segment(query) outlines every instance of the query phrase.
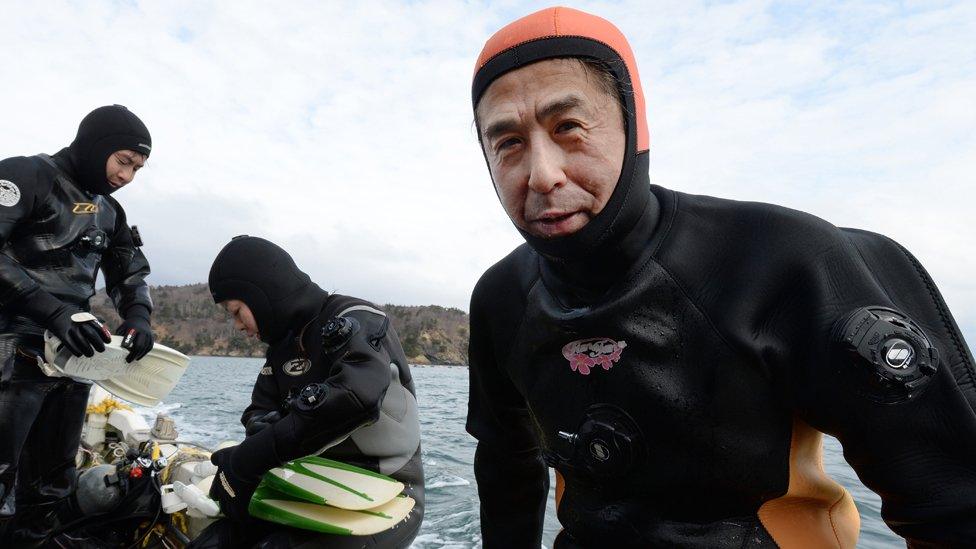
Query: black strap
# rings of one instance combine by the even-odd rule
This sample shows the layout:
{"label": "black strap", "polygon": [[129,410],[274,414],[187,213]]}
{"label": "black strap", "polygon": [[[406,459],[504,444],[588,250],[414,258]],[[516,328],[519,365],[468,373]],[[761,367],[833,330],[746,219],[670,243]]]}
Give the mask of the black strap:
{"label": "black strap", "polygon": [[14,362],[17,354],[13,351],[9,356],[4,359],[2,365],[0,365],[0,388],[4,388],[11,378],[14,370]]}
{"label": "black strap", "polygon": [[390,323],[389,315],[384,314],[384,318],[383,322],[377,331],[368,335],[368,343],[378,352],[382,339],[386,336]]}

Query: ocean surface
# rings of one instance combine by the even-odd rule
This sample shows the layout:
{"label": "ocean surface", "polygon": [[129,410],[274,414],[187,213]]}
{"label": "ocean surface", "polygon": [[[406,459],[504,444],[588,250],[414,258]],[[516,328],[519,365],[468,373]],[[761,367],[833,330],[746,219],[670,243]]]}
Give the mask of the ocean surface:
{"label": "ocean surface", "polygon": [[[474,441],[464,430],[468,380],[466,367],[429,366],[414,368],[422,428],[423,461],[426,477],[427,508],[422,528],[414,544],[417,549],[453,548],[460,549],[480,546],[478,499],[472,468],[475,446]],[[151,424],[157,412],[166,410],[176,421],[179,438],[212,447],[226,440],[241,440],[245,434],[238,418],[250,400],[251,388],[263,362],[259,359],[194,357],[188,371],[169,397],[157,407],[139,409]],[[829,437],[825,443],[825,467],[828,473],[850,491],[856,501],[862,520],[859,547],[878,549],[904,545],[903,541],[890,532],[880,518],[880,501],[877,495],[864,487],[843,459],[839,442]],[[544,545],[549,548],[559,528],[552,503],[546,515]]]}

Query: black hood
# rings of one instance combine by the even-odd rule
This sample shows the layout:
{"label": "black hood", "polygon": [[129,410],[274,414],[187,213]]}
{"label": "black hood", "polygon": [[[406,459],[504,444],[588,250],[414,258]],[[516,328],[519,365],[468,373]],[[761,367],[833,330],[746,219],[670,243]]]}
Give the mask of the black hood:
{"label": "black hood", "polygon": [[244,235],[233,238],[219,253],[215,259],[209,274],[209,288],[216,304],[232,299],[240,300],[249,307],[256,320],[262,341],[271,344],[281,340],[291,330],[300,328],[318,313],[328,293],[312,282],[308,275],[299,269],[293,259],[284,249],[265,239]]}
{"label": "black hood", "polygon": [[517,20],[498,31],[486,43],[477,62],[472,83],[472,100],[475,111],[481,98],[492,82],[506,73],[545,59],[572,57],[596,60],[606,66],[615,76],[626,119],[626,147],[621,172],[614,190],[605,207],[580,230],[570,235],[548,239],[537,237],[517,227],[527,242],[545,258],[584,279],[601,270],[604,275],[625,267],[641,253],[642,239],[633,237],[633,232],[646,233],[656,227],[658,207],[650,189],[648,173],[648,138],[643,95],[634,57],[625,38],[616,27],[604,19],[569,8],[557,7],[542,10]]}
{"label": "black hood", "polygon": [[129,150],[149,156],[152,146],[150,133],[144,123],[124,106],[114,105],[97,108],[87,115],[81,122],[75,139],[68,148],[70,158],[78,184],[91,193],[103,195],[109,195],[117,189],[109,184],[106,174],[106,164],[110,155],[119,150]]}

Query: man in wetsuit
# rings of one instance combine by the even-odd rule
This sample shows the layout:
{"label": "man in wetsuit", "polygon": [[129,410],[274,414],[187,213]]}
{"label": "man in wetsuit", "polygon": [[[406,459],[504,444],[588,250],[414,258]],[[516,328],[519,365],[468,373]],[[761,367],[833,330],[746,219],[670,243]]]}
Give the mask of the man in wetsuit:
{"label": "man in wetsuit", "polygon": [[[357,547],[408,547],[420,528],[424,509],[424,487],[416,397],[411,373],[395,331],[385,313],[364,300],[325,292],[300,270],[286,251],[265,239],[240,235],[227,244],[214,260],[208,283],[215,302],[224,306],[234,318],[236,328],[269,344],[266,363],[259,373],[250,404],[241,416],[248,435],[240,445],[215,452],[211,461],[220,468],[211,488],[211,497],[218,500],[227,519],[216,522],[195,541],[192,547]],[[373,470],[401,481],[416,504],[407,520],[392,529],[370,537],[329,535],[285,527],[249,517],[247,509],[251,496],[264,473],[285,462],[312,454]]]}
{"label": "man in wetsuit", "polygon": [[775,206],[683,194],[648,184],[648,131],[637,68],[625,37],[609,22],[575,10],[552,7],[513,22],[488,39],[475,68],[472,96],[479,139],[501,204],[527,241],[481,276],[471,301],[469,432],[478,440],[475,462],[484,543],[487,548],[539,546],[548,489],[547,466],[556,468],[556,509],[562,528],[554,547],[855,547],[860,522],[851,496],[821,469],[822,432],[839,438],[846,458],[866,486],[882,496],[884,521],[913,546],[976,547],[976,377],[971,354],[931,278],[909,252],[884,236],[835,226],[807,214]]}
{"label": "man in wetsuit", "polygon": [[150,133],[140,119],[121,105],[98,108],[84,118],[71,145],[55,154],[8,158],[0,162],[0,377],[0,545],[41,540],[53,525],[45,516],[75,488],[75,462],[90,385],[64,378],[46,378],[38,367],[36,358],[43,355],[43,332],[50,329],[76,356],[91,356],[111,340],[107,331],[91,315],[79,314],[88,311],[99,267],[104,275],[107,291],[124,322],[118,329],[131,343],[128,361],[143,357],[154,345],[150,322],[152,304],[145,279],[150,270],[136,232],[128,226],[124,210],[110,194],[131,182],[151,151]]}

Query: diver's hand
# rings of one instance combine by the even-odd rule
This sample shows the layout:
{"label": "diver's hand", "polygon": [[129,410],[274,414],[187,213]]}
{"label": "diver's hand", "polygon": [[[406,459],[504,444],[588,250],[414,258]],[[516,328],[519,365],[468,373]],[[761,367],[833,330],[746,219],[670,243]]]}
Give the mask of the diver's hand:
{"label": "diver's hand", "polygon": [[142,359],[153,347],[154,339],[150,323],[149,311],[144,307],[139,305],[130,308],[127,312],[126,318],[116,331],[117,335],[123,336],[122,347],[129,350],[126,361],[131,362]]}
{"label": "diver's hand", "polygon": [[246,436],[251,436],[256,434],[278,421],[282,418],[281,414],[277,411],[271,411],[249,421],[245,428],[246,428]]}
{"label": "diver's hand", "polygon": [[110,334],[92,314],[79,312],[77,308],[66,304],[46,291],[36,288],[9,305],[10,308],[30,318],[56,336],[73,355],[91,357],[97,352],[105,351],[105,344],[111,341]]}
{"label": "diver's hand", "polygon": [[92,314],[80,312],[73,313],[65,305],[60,312],[50,319],[48,327],[51,331],[73,355],[91,357],[96,353],[102,353],[105,349],[105,343],[111,342],[111,337],[106,327],[99,322]]}
{"label": "diver's hand", "polygon": [[259,482],[260,478],[243,478],[237,475],[232,464],[234,452],[238,447],[232,447],[219,450],[211,455],[211,462],[218,467],[218,471],[213,481],[209,494],[210,498],[218,502],[222,511],[226,517],[236,522],[242,523],[251,520],[248,509],[251,498]]}

